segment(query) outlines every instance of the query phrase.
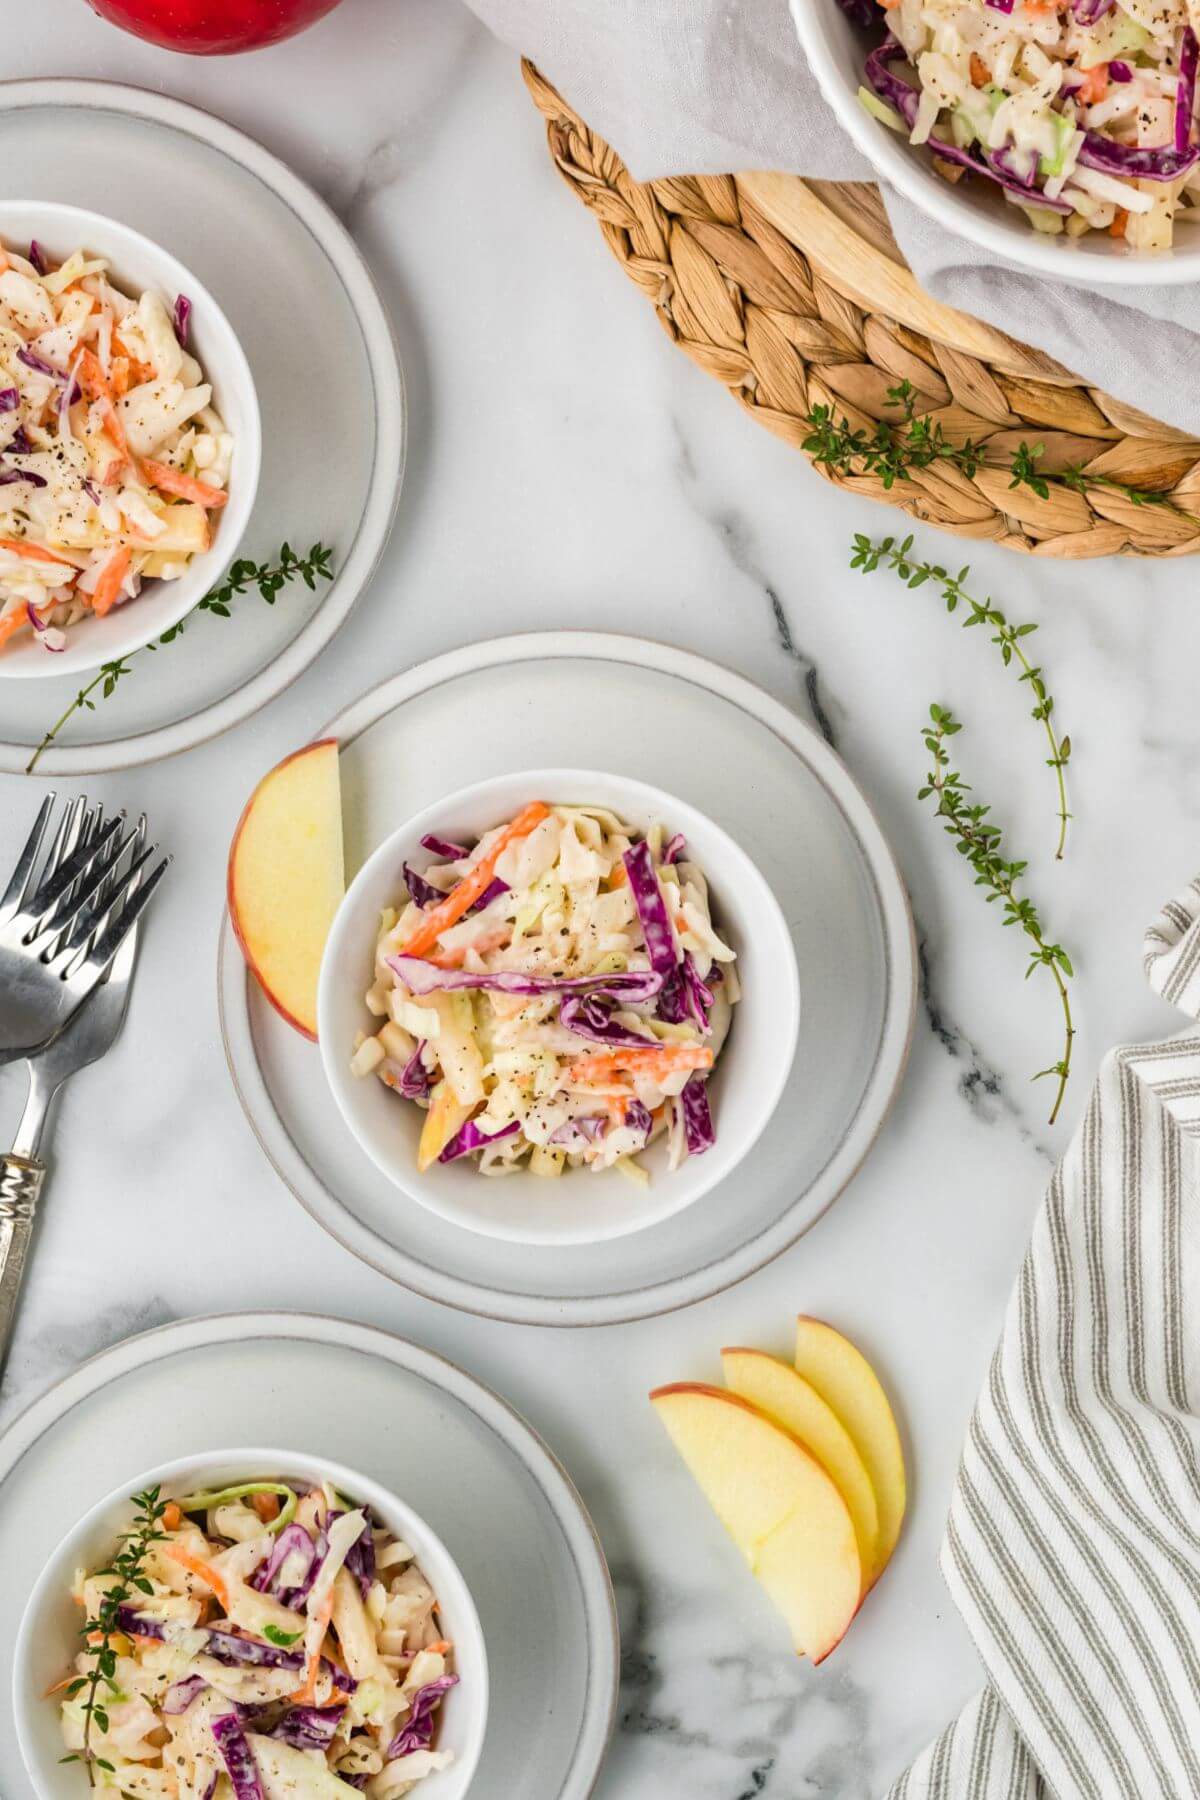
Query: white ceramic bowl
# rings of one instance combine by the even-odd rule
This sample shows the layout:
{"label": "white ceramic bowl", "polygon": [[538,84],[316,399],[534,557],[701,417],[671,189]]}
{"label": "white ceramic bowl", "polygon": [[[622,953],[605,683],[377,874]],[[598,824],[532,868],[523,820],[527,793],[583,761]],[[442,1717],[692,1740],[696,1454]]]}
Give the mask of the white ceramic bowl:
{"label": "white ceramic bowl", "polygon": [[[791,936],[779,905],[762,875],[737,843],[697,809],[644,782],[593,771],[542,769],[505,775],[465,788],[425,809],[385,841],[362,868],[343,901],[327,941],[318,994],[318,1036],[325,1073],[340,1111],[360,1145],[398,1188],[452,1224],[506,1240],[549,1246],[595,1242],[640,1230],[680,1212],[730,1174],[755,1142],[777,1106],[791,1067],[799,1028],[800,988]],[[430,831],[454,840],[474,841],[534,798],[555,804],[599,804],[645,832],[655,822],[688,838],[690,855],[709,878],[715,925],[737,953],[742,995],[709,1084],[717,1144],[670,1173],[661,1141],[646,1154],[652,1185],[640,1190],[618,1171],[568,1171],[557,1181],[523,1172],[499,1179],[482,1178],[470,1158],[417,1173],[416,1152],[424,1111],[387,1090],[376,1078],[357,1079],[349,1072],[355,1034],[374,1025],[363,998],[372,978],[379,913],[403,894],[402,863],[421,863],[420,837]]]}
{"label": "white ceramic bowl", "polygon": [[164,248],[123,224],[86,209],[58,203],[0,200],[0,239],[21,251],[35,236],[56,261],[81,248],[109,259],[112,284],[132,297],[150,289],[171,309],[180,292],[193,301],[189,346],[213,387],[213,402],[235,440],[227,504],[215,517],[212,547],[193,559],[179,580],[148,582],[138,598],[100,619],[86,618],[71,628],[64,652],[50,655],[36,641],[16,638],[0,653],[0,679],[51,678],[81,673],[135,652],[183,618],[223,574],[235,557],[255,502],[261,464],[261,420],[252,372],[231,325],[208,289]]}
{"label": "white ceramic bowl", "polygon": [[488,1681],[486,1650],[475,1606],[457,1566],[433,1530],[395,1494],[368,1477],[333,1461],[289,1449],[252,1447],[175,1460],[137,1474],[95,1504],[57,1546],[36,1582],[18,1630],[14,1653],[14,1707],[19,1744],[30,1779],[42,1800],[86,1800],[90,1790],[82,1765],[61,1765],[64,1753],[57,1706],[45,1693],[68,1671],[79,1648],[79,1609],[69,1596],[76,1569],[101,1567],[111,1554],[117,1533],[129,1526],[131,1495],[158,1484],[166,1497],[254,1478],[296,1480],[310,1486],[329,1479],[347,1498],[368,1505],[378,1520],[410,1545],[438,1598],[441,1622],[455,1649],[455,1667],[461,1682],[447,1693],[440,1707],[435,1746],[456,1753],[451,1767],[421,1779],[420,1800],[464,1800],[480,1758],[487,1723]]}
{"label": "white ceramic bowl", "polygon": [[[946,229],[1001,257],[1039,272],[1083,283],[1128,287],[1173,285],[1200,280],[1200,234],[1187,226],[1177,231],[1177,247],[1167,252],[1136,252],[1104,232],[1089,232],[1078,238],[1039,234],[993,183],[970,177],[953,186],[936,174],[929,150],[914,146],[866,112],[857,98],[867,52],[882,40],[886,27],[882,11],[878,30],[865,31],[844,13],[838,0],[789,0],[795,28],[817,82],[843,128],[884,179]],[[1012,329],[1020,336],[1020,320],[1013,320]]]}

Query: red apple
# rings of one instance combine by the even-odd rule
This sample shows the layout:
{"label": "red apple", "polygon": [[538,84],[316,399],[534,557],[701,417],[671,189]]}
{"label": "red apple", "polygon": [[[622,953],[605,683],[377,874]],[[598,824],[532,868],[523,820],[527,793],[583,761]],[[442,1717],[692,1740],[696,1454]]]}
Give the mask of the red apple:
{"label": "red apple", "polygon": [[210,55],[242,52],[277,43],[303,30],[331,11],[340,0],[88,0],[96,13],[131,33],[161,47],[191,54]]}

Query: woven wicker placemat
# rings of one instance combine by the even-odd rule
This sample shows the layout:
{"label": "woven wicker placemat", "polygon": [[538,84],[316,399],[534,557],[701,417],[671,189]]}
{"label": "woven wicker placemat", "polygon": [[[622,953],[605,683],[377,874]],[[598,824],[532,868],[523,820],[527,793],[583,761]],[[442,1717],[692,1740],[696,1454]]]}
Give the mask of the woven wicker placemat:
{"label": "woven wicker placemat", "polygon": [[[907,379],[921,414],[930,414],[950,442],[982,445],[983,461],[972,476],[946,462],[911,471],[886,488],[880,476],[815,465],[828,480],[954,533],[1045,556],[1182,555],[1200,551],[1200,525],[1180,512],[1200,513],[1200,443],[1096,389],[1045,355],[935,301],[922,291],[894,245],[877,189],[867,184],[821,183],[783,174],[677,177],[642,184],[528,62],[524,78],[547,123],[550,152],[568,185],[594,214],[611,251],[650,301],[669,336],[761,424],[800,450],[813,431],[808,415],[822,404],[860,430],[902,417],[886,394]],[[1051,483],[1048,497],[1012,483],[1011,459],[1022,443],[1042,445],[1038,468],[1048,474],[1071,469],[1172,498],[1172,506],[1139,503],[1092,480],[1080,491]]]}

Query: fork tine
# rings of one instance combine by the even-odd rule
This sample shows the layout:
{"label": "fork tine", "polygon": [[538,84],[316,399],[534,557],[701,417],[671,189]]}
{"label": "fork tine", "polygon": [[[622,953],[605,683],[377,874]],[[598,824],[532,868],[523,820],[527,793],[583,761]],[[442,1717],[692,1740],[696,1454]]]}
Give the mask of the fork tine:
{"label": "fork tine", "polygon": [[[82,968],[102,974],[113,960],[137,922],[170,865],[173,858],[167,856],[154,869],[130,894],[118,917],[110,922],[86,956]],[[129,877],[123,885],[128,888]],[[146,856],[153,854],[152,850],[146,852]]]}
{"label": "fork tine", "polygon": [[[112,847],[122,830],[124,820],[119,816],[102,824],[95,837],[79,846],[49,881],[44,881],[29,901],[27,909],[37,923],[40,931],[65,927],[90,898],[112,862],[121,855],[132,839],[132,832],[115,852]],[[91,877],[73,895],[71,891],[84,875]]]}
{"label": "fork tine", "polygon": [[54,808],[57,794],[50,792],[44,799],[25,845],[20,855],[8,886],[0,902],[0,918],[18,909],[23,902],[32,879],[45,830]]}
{"label": "fork tine", "polygon": [[[134,857],[127,869],[115,877],[111,864],[93,883],[100,897],[93,906],[82,905],[73,925],[60,948],[54,955],[54,960],[79,950],[90,938],[102,936],[121,901],[131,899],[140,884],[141,870],[154,854],[157,846],[151,845]],[[131,835],[131,843],[141,834],[140,828]]]}
{"label": "fork tine", "polygon": [[54,874],[66,857],[72,854],[78,843],[81,824],[84,818],[86,802],[82,796],[78,796],[68,803],[56,832],[42,872],[43,881]]}

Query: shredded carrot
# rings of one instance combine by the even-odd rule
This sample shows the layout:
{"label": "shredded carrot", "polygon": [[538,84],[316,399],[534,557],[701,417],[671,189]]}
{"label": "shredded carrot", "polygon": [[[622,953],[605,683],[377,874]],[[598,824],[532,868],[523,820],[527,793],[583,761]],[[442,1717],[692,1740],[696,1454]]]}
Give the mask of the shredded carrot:
{"label": "shredded carrot", "polygon": [[460,970],[464,965],[468,948],[482,955],[499,948],[505,943],[508,936],[508,931],[497,931],[477,939],[469,946],[462,946],[455,949],[441,952],[432,952],[423,959],[442,970]]}
{"label": "shredded carrot", "polygon": [[709,1047],[680,1043],[642,1049],[632,1047],[582,1058],[571,1065],[570,1073],[573,1082],[587,1085],[608,1083],[619,1072],[652,1077],[686,1070],[709,1069],[713,1063],[713,1052]]}
{"label": "shredded carrot", "polygon": [[0,618],[0,647],[22,630],[28,628],[31,623],[27,607],[19,607],[12,612]]}
{"label": "shredded carrot", "polygon": [[628,879],[626,869],[623,860],[616,863],[610,872],[608,879],[609,890],[615,890],[625,885]]}
{"label": "shredded carrot", "polygon": [[439,1640],[425,1647],[430,1653],[445,1655],[454,1647],[449,1640]]}
{"label": "shredded carrot", "polygon": [[984,88],[990,80],[990,72],[980,56],[972,51],[970,58],[969,66],[972,85],[976,88]]}
{"label": "shredded carrot", "polygon": [[69,1674],[60,1681],[54,1684],[44,1691],[43,1698],[48,1699],[67,1688],[76,1677]]}
{"label": "shredded carrot", "polygon": [[91,350],[85,348],[81,354],[79,366],[79,380],[85,394],[100,406],[105,432],[129,462],[133,460],[116,404],[112,386],[98,359]]}
{"label": "shredded carrot", "polygon": [[120,596],[123,583],[131,561],[131,552],[128,545],[119,545],[104,566],[91,597],[92,610],[98,617],[103,617],[113,608]]}
{"label": "shredded carrot", "polygon": [[66,567],[77,573],[76,565],[72,563],[66,558],[34,544],[28,543],[22,540],[3,537],[0,541],[0,548],[10,551],[28,560],[47,562]]}
{"label": "shredded carrot", "polygon": [[170,1531],[177,1531],[182,1525],[184,1516],[176,1501],[170,1501],[165,1505],[162,1517],[162,1523],[165,1530]]}
{"label": "shredded carrot", "polygon": [[199,504],[207,509],[218,509],[226,506],[229,496],[225,491],[211,486],[167,465],[148,459],[141,464],[143,474],[150,483],[161,491]]}
{"label": "shredded carrot", "polygon": [[175,1541],[165,1546],[164,1554],[206,1584],[213,1592],[224,1609],[228,1612],[230,1601],[229,1591],[222,1575],[209,1563],[197,1556]]}
{"label": "shredded carrot", "polygon": [[509,844],[527,835],[549,815],[549,808],[541,802],[533,802],[526,806],[500,833],[488,852],[439,904],[427,911],[412,936],[403,947],[404,954],[423,956],[434,947],[440,934],[466,914],[491,883],[498,860]]}
{"label": "shredded carrot", "polygon": [[321,1647],[332,1616],[334,1597],[332,1587],[325,1599],[317,1616],[322,1625],[321,1637],[308,1660],[305,1680],[302,1687],[288,1697],[292,1703],[302,1705],[311,1705],[315,1698],[316,1682],[320,1667]]}
{"label": "shredded carrot", "polygon": [[1109,228],[1109,235],[1116,239],[1125,238],[1130,214],[1127,209],[1118,209]]}
{"label": "shredded carrot", "polygon": [[1109,86],[1109,67],[1107,63],[1101,62],[1082,72],[1082,78],[1077,94],[1084,104],[1090,105],[1099,103],[1107,94]]}
{"label": "shredded carrot", "polygon": [[272,1493],[258,1493],[251,1496],[251,1506],[262,1522],[269,1523],[278,1517],[280,1510],[280,1504],[278,1496]]}

